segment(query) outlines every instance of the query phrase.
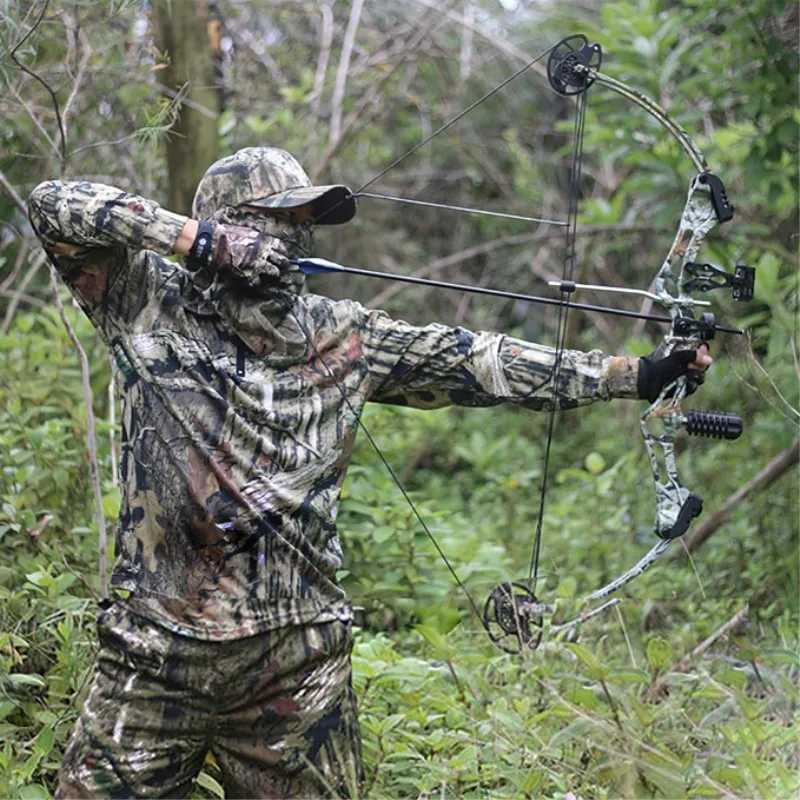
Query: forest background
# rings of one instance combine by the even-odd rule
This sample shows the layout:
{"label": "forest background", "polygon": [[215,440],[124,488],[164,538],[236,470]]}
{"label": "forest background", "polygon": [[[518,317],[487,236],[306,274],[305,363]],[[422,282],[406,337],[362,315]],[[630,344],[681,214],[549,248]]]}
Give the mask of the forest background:
{"label": "forest background", "polygon": [[[739,258],[758,270],[754,302],[735,305],[720,293],[711,295],[719,321],[749,328],[747,340],[719,337],[712,346],[716,362],[694,405],[741,413],[746,432],[737,442],[678,441],[684,482],[705,497],[706,513],[675,554],[623,590],[620,608],[590,620],[572,637],[553,635],[526,657],[506,656],[491,645],[377,456],[362,440],[346,483],[340,521],[347,562],[341,578],[364,617],[353,660],[362,718],[368,797],[795,797],[798,790],[798,505],[797,452],[798,15],[796,2],[720,0],[538,3],[484,0],[361,0],[143,3],[123,0],[0,3],[0,564],[0,797],[50,798],[63,748],[84,696],[95,657],[100,531],[111,532],[119,505],[117,416],[112,369],[103,345],[62,284],[56,284],[26,220],[23,201],[40,180],[58,177],[105,181],[183,212],[197,178],[213,159],[248,145],[276,145],[295,153],[316,182],[360,185],[555,40],[579,31],[604,47],[603,70],[659,101],[696,139],[738,208],[734,221],[714,231],[701,257],[730,270]],[[547,416],[509,409],[417,411],[371,407],[364,420],[463,579],[480,599],[497,582],[524,578],[537,517]],[[544,526],[542,598],[556,602],[559,622],[580,612],[578,599],[625,569],[652,544],[653,491],[638,428],[639,403],[627,401],[574,410],[557,419]],[[516,80],[376,184],[377,192],[527,215],[564,218],[573,109],[535,69]],[[676,144],[646,113],[598,86],[589,96],[576,258],[581,281],[647,288],[671,242],[692,172]],[[540,294],[564,261],[561,230],[365,200],[354,224],[318,234],[317,254],[342,263]],[[552,342],[556,316],[544,308],[346,276],[310,280],[312,291],[360,300],[417,323],[443,322]],[[663,331],[642,323],[573,313],[571,346],[637,356],[651,351]],[[193,796],[224,797],[215,765],[209,757]],[[608,304],[608,296],[585,295],[581,300]]]}

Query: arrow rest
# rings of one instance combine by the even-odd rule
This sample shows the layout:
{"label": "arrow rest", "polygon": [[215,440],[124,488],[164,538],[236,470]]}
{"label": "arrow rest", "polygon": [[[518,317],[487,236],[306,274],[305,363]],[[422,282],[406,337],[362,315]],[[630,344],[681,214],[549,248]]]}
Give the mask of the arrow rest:
{"label": "arrow rest", "polygon": [[586,35],[576,34],[565,38],[554,47],[549,56],[547,67],[547,74],[550,85],[558,94],[568,96],[583,94],[596,80],[589,75],[589,70],[599,71],[602,59],[602,49],[598,43],[589,44]]}
{"label": "arrow rest", "polygon": [[714,314],[710,312],[703,312],[698,320],[691,317],[679,317],[674,320],[673,325],[673,331],[674,335],[684,338],[692,338],[703,342],[707,342],[713,340],[718,329],[716,323],[716,319]]}

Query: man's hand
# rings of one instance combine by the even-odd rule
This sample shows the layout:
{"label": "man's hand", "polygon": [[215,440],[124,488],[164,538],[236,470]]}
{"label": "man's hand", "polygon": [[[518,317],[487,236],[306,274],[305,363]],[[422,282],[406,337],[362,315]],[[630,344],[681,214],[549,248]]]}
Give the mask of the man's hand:
{"label": "man's hand", "polygon": [[212,223],[211,247],[209,260],[212,267],[228,270],[241,280],[251,286],[258,286],[264,283],[277,282],[281,275],[281,271],[289,268],[290,264],[283,242],[262,232],[250,228],[218,223]]}
{"label": "man's hand", "polygon": [[175,251],[188,256],[187,265],[191,270],[206,267],[228,270],[231,274],[250,286],[258,286],[264,283],[277,282],[282,272],[291,266],[282,241],[251,228],[220,223],[188,220],[174,247]]}
{"label": "man's hand", "polygon": [[637,386],[639,397],[653,403],[658,397],[664,387],[683,375],[687,375],[687,394],[692,394],[705,380],[705,372],[713,362],[706,344],[701,344],[697,350],[688,350],[676,351],[662,358],[658,348],[651,354],[640,359]]}

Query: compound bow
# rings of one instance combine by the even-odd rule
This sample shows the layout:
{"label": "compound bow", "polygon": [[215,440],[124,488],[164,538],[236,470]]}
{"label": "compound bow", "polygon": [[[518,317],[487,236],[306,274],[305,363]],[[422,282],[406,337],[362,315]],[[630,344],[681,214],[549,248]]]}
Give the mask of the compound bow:
{"label": "compound bow", "polygon": [[[705,312],[695,317],[695,307],[710,305],[692,295],[729,287],[735,300],[750,300],[754,292],[754,270],[740,262],[732,274],[695,260],[703,241],[715,225],[731,220],[734,212],[720,178],[709,171],[705,158],[686,132],[661,107],[637,91],[599,72],[603,52],[599,44],[591,44],[582,33],[568,37],[538,56],[396,160],[352,194],[356,197],[369,197],[434,206],[440,205],[365,192],[373,183],[547,55],[547,74],[551,87],[561,96],[576,96],[575,146],[571,172],[566,251],[562,280],[550,283],[561,291],[561,298],[547,298],[345,267],[318,258],[298,259],[299,268],[306,273],[346,272],[559,305],[554,365],[550,377],[551,392],[550,413],[537,527],[527,582],[501,583],[490,592],[481,612],[360,418],[361,427],[494,643],[508,653],[537,649],[544,632],[544,617],[555,609],[537,598],[536,591],[549,458],[555,413],[559,406],[556,389],[566,335],[569,307],[636,316],[669,324],[669,331],[657,352],[662,358],[677,349],[694,349],[720,332],[739,333],[743,331],[717,324],[713,314]],[[675,238],[654,281],[654,291],[581,284],[572,281],[580,167],[587,90],[595,84],[603,85],[644,109],[677,139],[697,173],[691,182]],[[660,541],[629,570],[585,598],[586,604],[603,600],[649,569],[674,541],[684,535],[702,509],[702,498],[684,487],[679,478],[674,450],[676,435],[681,428],[694,435],[734,439],[742,433],[742,419],[735,414],[705,411],[681,412],[681,401],[691,389],[689,376],[682,376],[666,387],[642,415],[640,425],[655,481],[656,515],[654,530]],[[585,289],[641,294],[662,305],[670,316],[664,317],[572,303],[572,293]],[[551,633],[571,629],[619,602],[611,599],[565,624],[549,626]],[[450,209],[543,222],[535,218],[445,206]]]}

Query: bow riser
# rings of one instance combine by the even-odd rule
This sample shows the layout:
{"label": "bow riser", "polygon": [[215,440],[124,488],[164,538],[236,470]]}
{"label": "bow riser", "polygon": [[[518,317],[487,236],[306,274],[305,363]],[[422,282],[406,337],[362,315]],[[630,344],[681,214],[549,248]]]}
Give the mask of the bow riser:
{"label": "bow riser", "polygon": [[[682,376],[663,390],[660,396],[641,416],[641,430],[654,478],[656,507],[655,532],[661,540],[670,540],[685,534],[691,521],[702,509],[702,499],[685,488],[680,481],[675,456],[675,439],[685,420],[679,404],[688,391],[687,377]],[[692,181],[675,239],[655,281],[655,293],[671,315],[673,324],[660,349],[660,356],[665,357],[676,349],[697,349],[704,339],[703,334],[688,335],[676,332],[688,320],[693,322],[695,301],[684,289],[686,264],[693,262],[708,233],[719,223],[708,183],[701,180],[702,174]],[[656,436],[651,430],[652,420],[657,420],[661,432]]]}

